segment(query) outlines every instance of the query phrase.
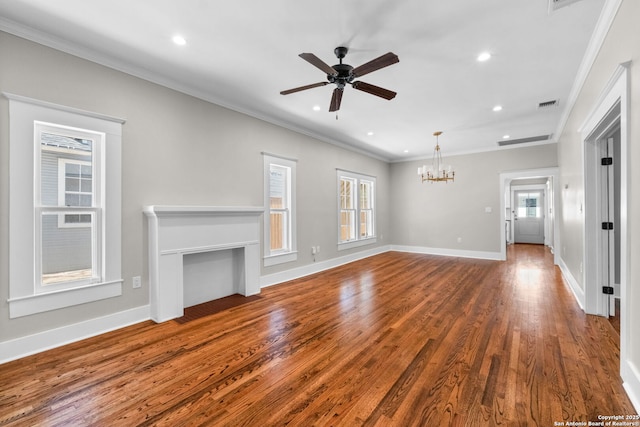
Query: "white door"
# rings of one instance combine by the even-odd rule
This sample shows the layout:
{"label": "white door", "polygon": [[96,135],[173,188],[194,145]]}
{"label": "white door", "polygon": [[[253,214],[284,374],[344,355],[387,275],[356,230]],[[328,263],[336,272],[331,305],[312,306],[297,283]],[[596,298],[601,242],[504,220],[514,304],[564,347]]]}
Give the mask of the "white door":
{"label": "white door", "polygon": [[[615,240],[614,227],[620,224],[615,224],[614,217],[615,213],[614,208],[614,175],[613,138],[608,138],[600,142],[600,155],[601,159],[600,180],[600,189],[601,199],[600,206],[601,240],[600,238],[601,279],[603,290],[609,287],[613,293],[615,278]],[[604,315],[615,315],[615,303],[614,294],[604,294]]]}
{"label": "white door", "polygon": [[544,192],[541,190],[520,190],[514,192],[514,200],[515,204],[514,217],[514,243],[521,243],[544,244]]}

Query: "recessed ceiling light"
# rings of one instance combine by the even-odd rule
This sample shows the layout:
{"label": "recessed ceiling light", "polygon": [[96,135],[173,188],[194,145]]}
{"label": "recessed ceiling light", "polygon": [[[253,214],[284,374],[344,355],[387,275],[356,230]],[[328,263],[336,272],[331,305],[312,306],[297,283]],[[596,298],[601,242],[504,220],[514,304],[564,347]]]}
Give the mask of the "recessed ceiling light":
{"label": "recessed ceiling light", "polygon": [[509,139],[510,137],[510,135],[506,134],[508,135],[504,135],[503,138],[504,139]]}
{"label": "recessed ceiling light", "polygon": [[404,153],[409,153],[409,151],[410,150],[406,149],[405,148]]}
{"label": "recessed ceiling light", "polygon": [[368,132],[367,133],[368,136],[373,136],[374,134],[374,132],[370,131]]}
{"label": "recessed ceiling light", "polygon": [[186,40],[183,36],[179,35],[175,35],[172,39],[173,43],[177,45],[182,46],[186,45]]}
{"label": "recessed ceiling light", "polygon": [[315,105],[314,107],[313,105],[313,110],[316,111],[320,111],[321,107],[319,105]]}
{"label": "recessed ceiling light", "polygon": [[477,58],[477,61],[482,62],[484,62],[490,59],[491,58],[491,54],[488,52],[483,52],[479,54]]}
{"label": "recessed ceiling light", "polygon": [[493,107],[493,111],[496,112],[500,111],[502,110],[502,106],[498,105],[497,105]]}

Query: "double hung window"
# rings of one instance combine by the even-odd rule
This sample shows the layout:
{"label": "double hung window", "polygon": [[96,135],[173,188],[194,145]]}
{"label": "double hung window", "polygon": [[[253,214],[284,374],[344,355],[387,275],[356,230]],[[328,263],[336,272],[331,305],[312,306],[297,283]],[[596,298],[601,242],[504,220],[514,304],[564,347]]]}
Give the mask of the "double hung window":
{"label": "double hung window", "polygon": [[9,100],[10,118],[9,124],[10,156],[9,254],[11,269],[9,273],[9,316],[13,318],[122,295],[121,264],[121,136],[123,120],[5,93]]}
{"label": "double hung window", "polygon": [[264,154],[265,215],[264,224],[264,262],[265,266],[273,265],[291,261],[297,259],[296,246],[296,208],[295,197],[296,161],[271,155]]}
{"label": "double hung window", "polygon": [[375,177],[368,176],[350,172],[338,170],[338,221],[339,229],[338,234],[339,250],[375,242]]}

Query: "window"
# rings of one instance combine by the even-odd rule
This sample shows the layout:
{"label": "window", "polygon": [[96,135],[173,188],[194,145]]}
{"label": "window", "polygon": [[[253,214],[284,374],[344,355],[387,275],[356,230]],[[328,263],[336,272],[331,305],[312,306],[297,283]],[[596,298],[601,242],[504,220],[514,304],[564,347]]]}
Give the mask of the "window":
{"label": "window", "polygon": [[264,227],[264,265],[268,266],[297,260],[296,246],[295,209],[295,183],[296,161],[263,153],[264,159],[265,208]]}
{"label": "window", "polygon": [[541,192],[533,192],[527,193],[517,192],[517,216],[523,218],[527,217],[530,218],[542,218],[542,207],[540,202],[541,196]]}
{"label": "window", "polygon": [[[36,167],[34,171],[35,181],[40,186],[35,189],[36,199],[34,205],[36,221],[36,292],[51,290],[101,282],[100,248],[102,247],[99,220],[102,216],[102,202],[100,194],[96,194],[96,188],[100,188],[101,168],[94,167],[95,159],[101,158],[104,147],[104,133],[73,129],[63,126],[36,121],[34,124]],[[94,168],[97,172],[94,180],[93,173]]]}
{"label": "window", "polygon": [[9,122],[10,155],[9,212],[10,233],[9,314],[13,318],[117,296],[122,294],[121,263],[121,187],[120,164],[122,120],[4,93],[9,100],[10,117]]}
{"label": "window", "polygon": [[346,171],[338,170],[338,200],[339,209],[338,216],[339,232],[338,240],[340,249],[344,249],[375,243],[375,178]]}

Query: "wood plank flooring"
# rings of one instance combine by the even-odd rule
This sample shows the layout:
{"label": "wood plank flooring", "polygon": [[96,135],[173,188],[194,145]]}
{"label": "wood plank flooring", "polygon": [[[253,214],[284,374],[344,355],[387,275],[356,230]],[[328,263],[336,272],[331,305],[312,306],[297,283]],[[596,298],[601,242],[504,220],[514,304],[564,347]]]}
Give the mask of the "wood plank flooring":
{"label": "wood plank flooring", "polygon": [[465,259],[391,252],[263,290],[258,300],[183,324],[171,321],[159,325],[149,321],[0,366],[0,426],[277,426],[447,426],[553,426],[560,422],[597,420],[598,415],[635,414],[619,378],[619,337],[607,319],[585,315],[573,299],[545,247],[532,245],[510,246],[507,262]]}

